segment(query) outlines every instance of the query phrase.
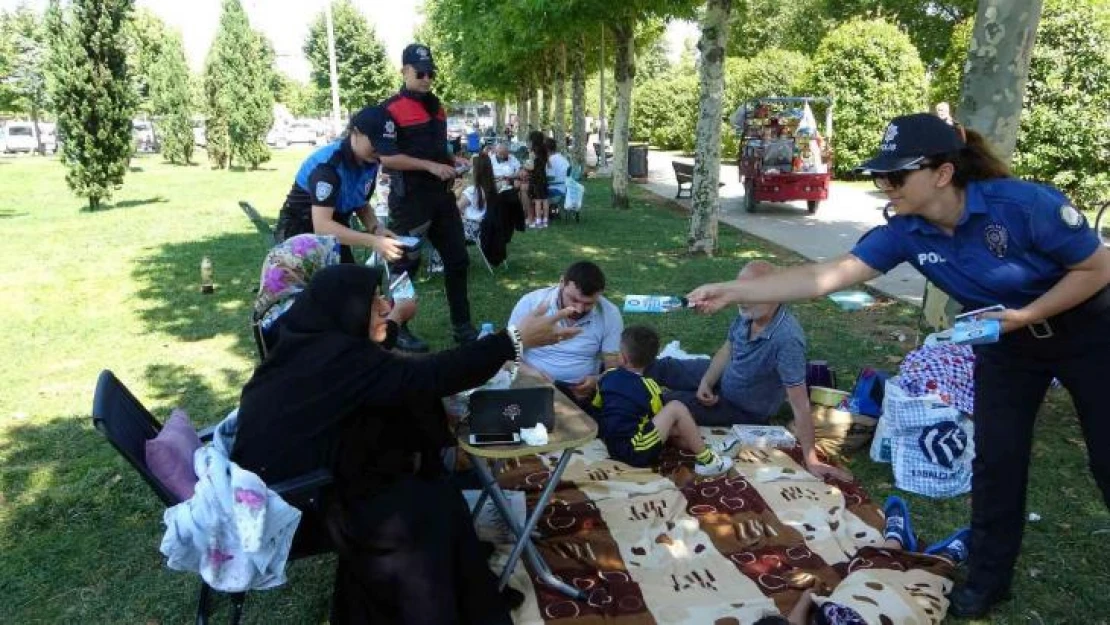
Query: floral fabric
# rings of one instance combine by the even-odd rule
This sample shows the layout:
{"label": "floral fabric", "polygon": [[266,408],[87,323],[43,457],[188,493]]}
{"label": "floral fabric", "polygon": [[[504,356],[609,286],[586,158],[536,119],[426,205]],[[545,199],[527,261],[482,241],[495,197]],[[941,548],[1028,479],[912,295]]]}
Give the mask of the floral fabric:
{"label": "floral fabric", "polygon": [[262,265],[259,290],[254,305],[254,313],[263,330],[268,330],[276,319],[292,305],[296,295],[304,289],[312,275],[320,269],[340,262],[340,247],[338,239],[332,236],[302,234],[290,238],[272,248],[268,253]]}

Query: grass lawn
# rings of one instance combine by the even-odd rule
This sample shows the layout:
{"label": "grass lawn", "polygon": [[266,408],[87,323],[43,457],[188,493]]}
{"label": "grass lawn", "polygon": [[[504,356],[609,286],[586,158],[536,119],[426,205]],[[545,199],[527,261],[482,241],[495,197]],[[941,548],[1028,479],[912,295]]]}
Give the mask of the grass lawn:
{"label": "grass lawn", "polygon": [[[191,618],[196,578],[164,569],[159,551],[161,507],[143,483],[90,426],[89,412],[96,373],[109,367],[162,419],[178,404],[203,424],[219,420],[234,404],[256,361],[247,317],[267,243],[236,205],[247,199],[272,223],[304,150],[278,152],[260,172],[210,171],[207,166],[169,167],[157,157],[136,157],[126,183],[106,210],[89,214],[65,187],[63,169],[51,158],[0,159],[0,229],[3,233],[0,315],[6,325],[0,344],[0,554],[0,623],[180,623]],[[555,281],[563,267],[575,259],[593,259],[607,271],[609,296],[619,303],[625,293],[682,293],[705,281],[731,278],[743,262],[760,257],[788,265],[801,259],[754,237],[723,229],[719,257],[690,259],[684,256],[685,220],[680,213],[636,189],[631,211],[609,210],[606,181],[588,182],[584,221],[521,234],[511,245],[509,267],[491,276],[473,255],[470,296],[475,318],[503,324],[519,295]],[[1055,391],[1040,417],[1028,507],[1043,519],[1028,526],[1012,600],[995,613],[994,623],[1105,623],[1110,610],[1110,518],[1087,471],[1082,439],[1067,396]],[[794,306],[809,336],[810,357],[830,360],[845,388],[864,364],[891,369],[912,346],[917,310],[887,301],[863,313],[843,313],[826,300]],[[251,594],[246,614],[251,622],[325,622],[332,572],[330,558],[317,558],[290,566],[291,584],[277,590]],[[689,352],[712,352],[724,337],[731,315],[702,317],[680,312],[625,320],[656,325],[666,342],[678,338]],[[968,498],[934,501],[910,496],[917,527],[926,540],[937,540],[969,519]],[[446,305],[438,277],[419,284],[422,306],[415,330],[441,348],[448,345]],[[893,490],[889,466],[872,464],[864,454],[849,463],[878,502]],[[212,258],[218,287],[214,296],[198,292],[199,264],[205,254]]]}

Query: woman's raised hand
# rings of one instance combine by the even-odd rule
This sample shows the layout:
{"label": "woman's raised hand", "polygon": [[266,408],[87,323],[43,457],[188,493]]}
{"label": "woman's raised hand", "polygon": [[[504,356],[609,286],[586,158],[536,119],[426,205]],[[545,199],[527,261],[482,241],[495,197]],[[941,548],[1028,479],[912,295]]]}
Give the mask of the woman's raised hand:
{"label": "woman's raised hand", "polygon": [[565,308],[552,315],[546,315],[547,305],[540,305],[516,325],[520,333],[521,341],[525,347],[533,347],[553,344],[570,338],[580,333],[582,329],[575,327],[563,327],[560,323],[574,312],[572,308]]}
{"label": "woman's raised hand", "polygon": [[688,301],[700,312],[708,314],[717,312],[726,306],[731,303],[728,292],[727,283],[712,283],[697,287],[686,296]]}

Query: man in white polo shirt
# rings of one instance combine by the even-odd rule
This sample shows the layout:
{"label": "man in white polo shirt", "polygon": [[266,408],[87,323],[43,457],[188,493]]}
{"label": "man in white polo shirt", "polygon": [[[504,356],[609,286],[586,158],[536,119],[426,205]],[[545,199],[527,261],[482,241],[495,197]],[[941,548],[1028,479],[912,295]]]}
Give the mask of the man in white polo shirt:
{"label": "man in white polo shirt", "polygon": [[623,331],[623,322],[618,308],[603,296],[605,276],[596,264],[586,261],[578,261],[566,269],[558,285],[537,290],[524,295],[513,309],[509,323],[516,324],[537,308],[543,306],[553,313],[564,308],[571,308],[576,311],[562,323],[581,328],[582,332],[571,338],[549,346],[525,349],[523,356],[522,371],[550,380],[558,388],[585,408],[590,406],[600,372],[619,365],[620,338]]}

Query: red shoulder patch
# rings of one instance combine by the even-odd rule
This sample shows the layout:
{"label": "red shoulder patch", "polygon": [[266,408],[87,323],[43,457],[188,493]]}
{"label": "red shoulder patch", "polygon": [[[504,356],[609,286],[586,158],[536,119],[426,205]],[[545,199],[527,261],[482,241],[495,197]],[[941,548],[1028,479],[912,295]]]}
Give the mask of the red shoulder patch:
{"label": "red shoulder patch", "polygon": [[431,117],[418,101],[402,96],[387,104],[386,108],[396,123],[401,127],[409,127],[428,123]]}

